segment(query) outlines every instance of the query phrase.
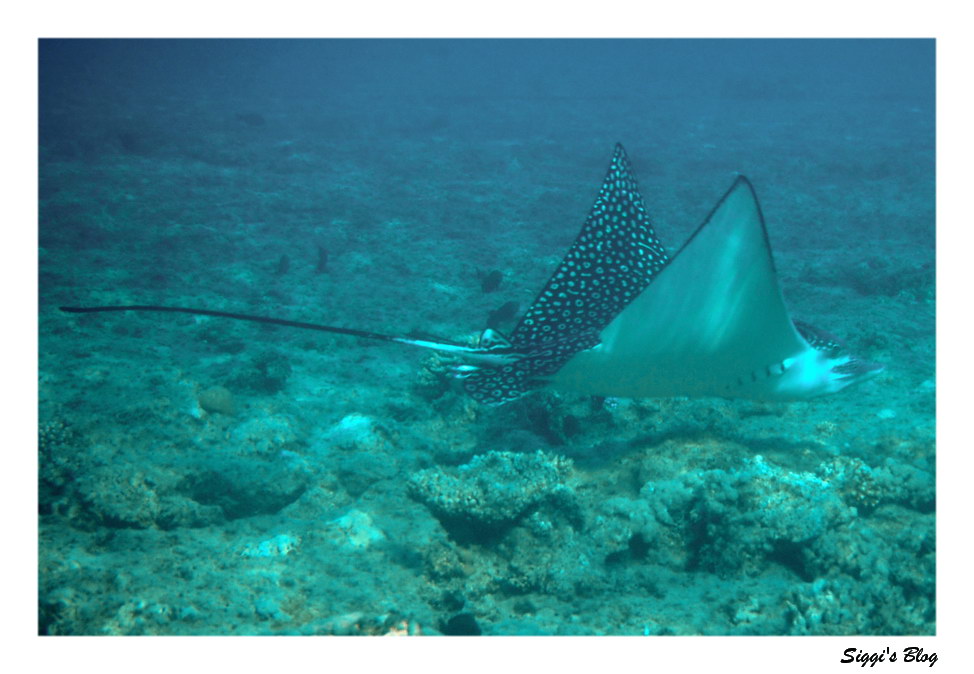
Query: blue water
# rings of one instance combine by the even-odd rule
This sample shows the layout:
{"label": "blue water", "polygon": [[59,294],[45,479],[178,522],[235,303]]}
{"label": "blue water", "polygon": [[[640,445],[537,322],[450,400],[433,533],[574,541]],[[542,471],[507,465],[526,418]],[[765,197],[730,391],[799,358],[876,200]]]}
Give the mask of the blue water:
{"label": "blue water", "polygon": [[[40,632],[46,634],[933,634],[935,631],[934,42],[929,40],[42,41],[40,45]],[[878,377],[831,397],[790,404],[717,399],[616,400],[540,391],[498,409],[477,405],[453,386],[439,357],[411,348],[320,333],[178,314],[63,314],[58,305],[171,304],[281,317],[400,335],[416,331],[458,341],[475,340],[490,316],[508,302],[525,310],[568,248],[591,207],[617,140],[629,156],[658,236],[673,253],[717,202],[739,171],[758,190],[777,268],[791,314],[840,336],[861,356],[887,365]],[[509,331],[518,313],[495,313],[496,327]]]}

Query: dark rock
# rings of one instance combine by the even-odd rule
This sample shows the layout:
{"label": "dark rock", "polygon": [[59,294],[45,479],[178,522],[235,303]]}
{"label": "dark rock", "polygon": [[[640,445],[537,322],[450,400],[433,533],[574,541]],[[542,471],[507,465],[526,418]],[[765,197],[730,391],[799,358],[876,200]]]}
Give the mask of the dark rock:
{"label": "dark rock", "polygon": [[479,636],[482,632],[475,618],[470,613],[462,613],[453,616],[442,626],[442,631],[444,635],[455,636]]}

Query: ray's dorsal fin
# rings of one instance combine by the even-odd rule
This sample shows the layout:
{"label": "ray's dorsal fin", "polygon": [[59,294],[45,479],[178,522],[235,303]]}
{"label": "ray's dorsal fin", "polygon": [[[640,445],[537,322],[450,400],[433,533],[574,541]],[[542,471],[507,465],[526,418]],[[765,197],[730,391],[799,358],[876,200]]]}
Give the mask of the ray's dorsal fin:
{"label": "ray's dorsal fin", "polygon": [[608,170],[596,199],[582,228],[563,259],[512,333],[511,340],[515,345],[543,343],[564,335],[602,329],[636,296],[648,285],[667,260],[665,249],[654,232],[627,155],[622,145],[617,142]]}
{"label": "ray's dorsal fin", "polygon": [[598,333],[635,297],[648,286],[667,260],[665,249],[655,234],[624,148],[618,142],[601,188],[581,230],[547,283],[511,333],[510,344],[524,356],[517,362],[496,370],[484,369],[463,373],[463,388],[478,401],[494,405],[511,401],[538,387],[545,378],[555,373],[575,354],[598,344]]}

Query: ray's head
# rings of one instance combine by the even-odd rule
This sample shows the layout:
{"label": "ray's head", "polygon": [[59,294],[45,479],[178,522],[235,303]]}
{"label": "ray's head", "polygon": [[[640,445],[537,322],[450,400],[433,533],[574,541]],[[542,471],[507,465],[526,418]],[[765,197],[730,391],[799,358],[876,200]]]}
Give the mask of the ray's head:
{"label": "ray's head", "polygon": [[795,327],[810,347],[797,356],[783,361],[782,374],[776,388],[782,398],[805,399],[837,392],[852,385],[868,380],[883,370],[885,365],[863,359],[850,352],[846,344],[840,339],[829,333],[799,321],[794,321]]}

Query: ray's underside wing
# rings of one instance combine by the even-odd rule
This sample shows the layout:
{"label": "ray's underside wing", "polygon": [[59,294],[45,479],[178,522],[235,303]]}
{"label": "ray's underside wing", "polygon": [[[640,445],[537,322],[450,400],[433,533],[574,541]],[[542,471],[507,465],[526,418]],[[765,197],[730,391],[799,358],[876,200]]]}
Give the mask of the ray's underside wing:
{"label": "ray's underside wing", "polygon": [[552,385],[559,388],[631,397],[701,396],[714,395],[765,397],[761,389],[782,363],[809,348],[792,323],[779,288],[762,215],[751,184],[741,175],[698,229],[646,289],[620,312],[601,334],[599,346],[580,352],[553,377]]}

